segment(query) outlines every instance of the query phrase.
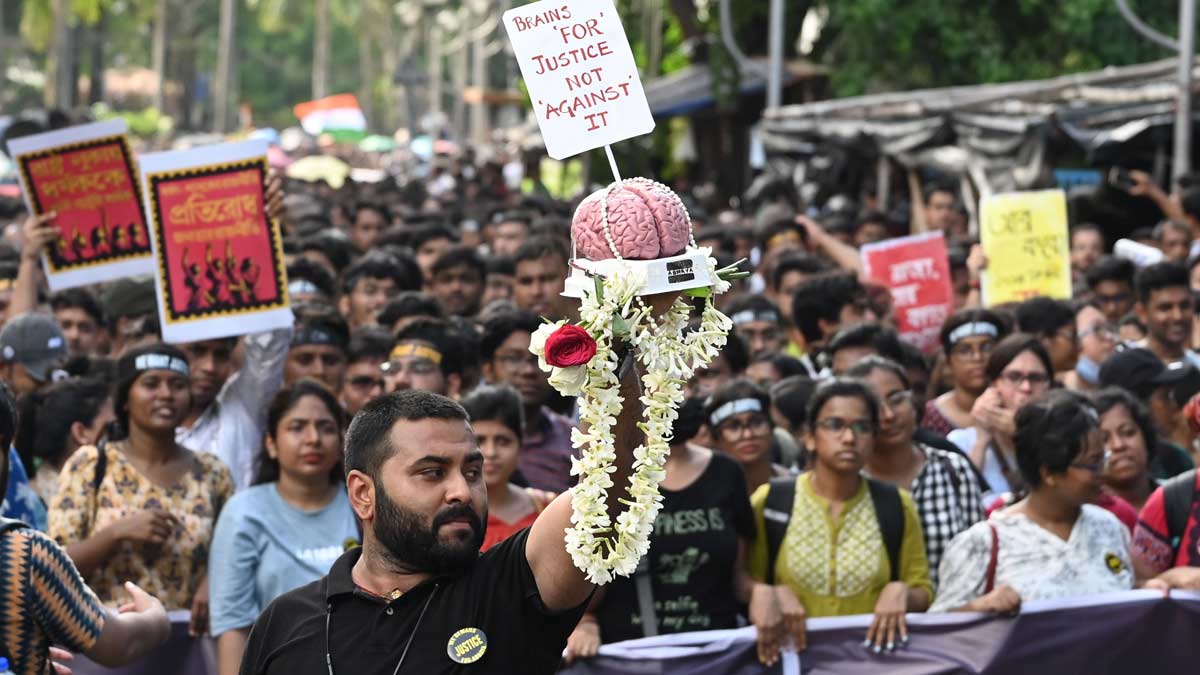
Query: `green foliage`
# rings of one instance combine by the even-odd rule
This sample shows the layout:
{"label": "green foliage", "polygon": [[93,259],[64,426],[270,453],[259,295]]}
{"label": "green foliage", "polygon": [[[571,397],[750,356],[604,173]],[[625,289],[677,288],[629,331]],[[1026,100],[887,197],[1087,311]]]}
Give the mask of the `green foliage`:
{"label": "green foliage", "polygon": [[153,108],[147,108],[141,111],[114,111],[105,104],[99,103],[92,106],[91,111],[97,120],[106,120],[120,118],[125,120],[131,134],[137,137],[149,140],[168,135],[174,127],[174,121],[170,117],[162,115],[159,111]]}
{"label": "green foliage", "polygon": [[[1042,78],[1169,57],[1171,53],[1139,36],[1120,16],[1112,0],[978,0],[971,2],[945,2],[941,0],[841,0],[827,4],[830,14],[825,33],[831,37],[818,57],[830,67],[835,93],[844,96],[879,91]],[[1168,35],[1175,34],[1176,2],[1142,0],[1130,3],[1144,20]]]}

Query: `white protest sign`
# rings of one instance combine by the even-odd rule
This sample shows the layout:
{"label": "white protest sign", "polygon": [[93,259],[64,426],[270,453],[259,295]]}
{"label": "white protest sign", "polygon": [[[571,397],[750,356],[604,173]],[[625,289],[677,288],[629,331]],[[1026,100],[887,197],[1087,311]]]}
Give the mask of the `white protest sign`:
{"label": "white protest sign", "polygon": [[648,105],[629,43],[612,0],[543,0],[506,11],[503,15],[503,21],[528,90],[549,157],[558,160],[652,131],[655,124]]}

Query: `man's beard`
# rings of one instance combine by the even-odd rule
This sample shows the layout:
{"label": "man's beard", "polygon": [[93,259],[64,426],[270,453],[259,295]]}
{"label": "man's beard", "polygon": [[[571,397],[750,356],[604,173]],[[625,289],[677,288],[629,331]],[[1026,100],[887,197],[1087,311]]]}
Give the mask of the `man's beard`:
{"label": "man's beard", "polygon": [[[459,574],[465,571],[477,560],[486,532],[486,510],[483,520],[467,503],[441,509],[433,519],[432,526],[427,528],[421,516],[392,500],[380,486],[376,491],[377,499],[373,533],[383,548],[382,554],[395,566],[415,572]],[[454,538],[448,541],[438,535],[442,525],[460,518],[467,519],[473,531],[466,539]]]}

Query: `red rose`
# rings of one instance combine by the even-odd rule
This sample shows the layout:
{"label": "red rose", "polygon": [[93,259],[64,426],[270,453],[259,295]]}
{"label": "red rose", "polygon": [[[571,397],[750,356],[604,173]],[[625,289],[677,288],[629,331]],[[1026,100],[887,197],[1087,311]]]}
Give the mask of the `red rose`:
{"label": "red rose", "polygon": [[575,325],[565,324],[547,337],[544,348],[545,361],[552,366],[561,368],[577,366],[588,363],[596,352],[597,346],[595,341],[587,331]]}

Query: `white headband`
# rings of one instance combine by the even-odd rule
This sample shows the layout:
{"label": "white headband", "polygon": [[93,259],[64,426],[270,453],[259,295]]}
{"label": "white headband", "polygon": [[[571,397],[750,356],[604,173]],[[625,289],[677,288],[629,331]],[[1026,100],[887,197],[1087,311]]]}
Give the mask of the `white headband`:
{"label": "white headband", "polygon": [[959,326],[950,333],[948,337],[949,344],[953,345],[965,338],[984,335],[995,337],[999,334],[999,328],[990,322],[969,322]]}
{"label": "white headband", "polygon": [[189,376],[189,367],[187,362],[172,356],[165,354],[149,353],[137,356],[134,362],[134,366],[137,371],[154,370],[169,370],[181,374],[185,376]]}
{"label": "white headband", "polygon": [[310,281],[305,279],[298,279],[289,283],[288,288],[289,294],[320,294],[320,289]]}
{"label": "white headband", "polygon": [[762,412],[762,406],[759,400],[751,398],[745,398],[731,401],[721,406],[710,415],[709,421],[712,427],[714,428],[727,419],[735,415],[747,412]]}
{"label": "white headband", "polygon": [[756,311],[748,309],[736,313],[729,317],[734,326],[755,321],[762,321],[774,323],[778,323],[779,319],[777,313],[769,310],[756,312]]}

